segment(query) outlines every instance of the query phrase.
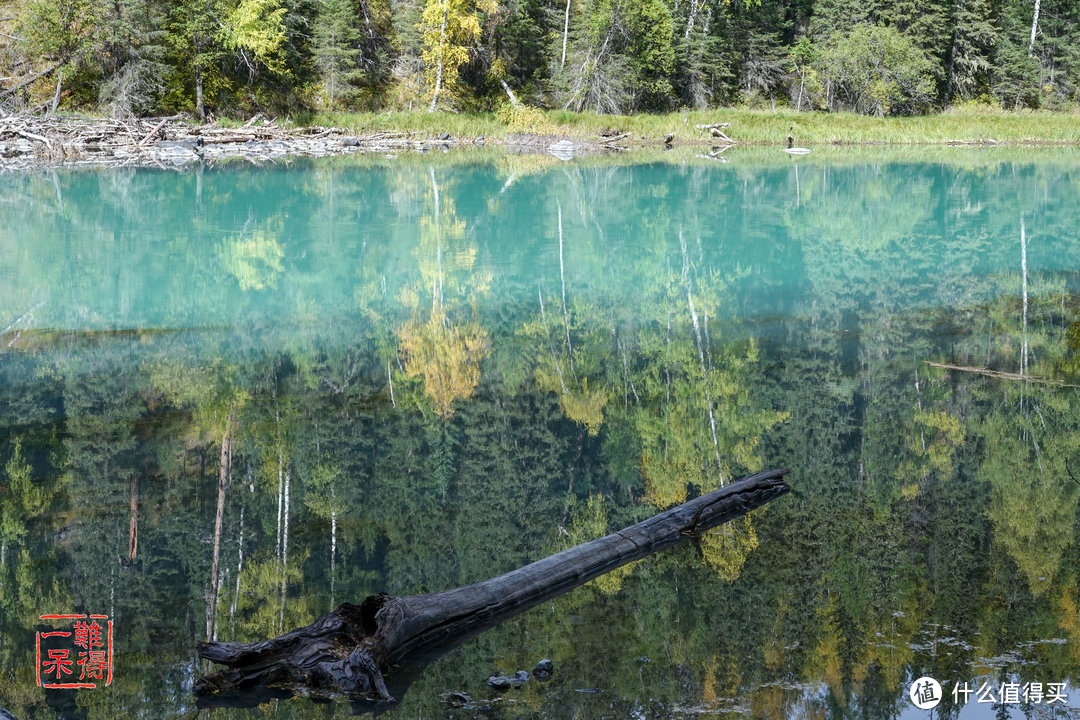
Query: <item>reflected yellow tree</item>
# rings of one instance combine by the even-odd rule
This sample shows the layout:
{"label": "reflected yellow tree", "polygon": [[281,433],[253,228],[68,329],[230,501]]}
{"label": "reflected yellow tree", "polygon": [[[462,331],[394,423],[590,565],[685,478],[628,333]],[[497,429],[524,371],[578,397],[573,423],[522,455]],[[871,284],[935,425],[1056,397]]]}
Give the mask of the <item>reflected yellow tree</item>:
{"label": "reflected yellow tree", "polygon": [[427,320],[422,322],[414,318],[407,322],[398,332],[406,376],[420,379],[436,414],[446,419],[454,413],[454,401],[471,398],[480,380],[480,362],[489,352],[490,342],[487,334],[476,321],[454,326],[440,304],[432,310]]}
{"label": "reflected yellow tree", "polygon": [[843,685],[843,667],[841,651],[846,642],[839,621],[839,606],[836,593],[830,593],[824,602],[819,604],[817,612],[822,621],[818,643],[809,657],[807,672],[809,676],[823,680],[828,687],[836,703],[841,707],[846,707],[847,698]]}
{"label": "reflected yellow tree", "polygon": [[220,260],[225,270],[236,278],[242,291],[259,290],[276,287],[277,281],[284,270],[283,259],[285,250],[278,239],[278,233],[272,230],[260,229],[245,237],[223,242],[219,251]]}
{"label": "reflected yellow tree", "polygon": [[919,393],[907,431],[906,445],[909,455],[899,464],[894,474],[901,484],[900,493],[902,497],[909,500],[918,496],[922,487],[929,478],[934,477],[947,481],[953,475],[954,455],[964,443],[966,435],[966,427],[960,418],[923,400],[921,385],[941,382],[941,373],[920,378],[916,371],[916,389]]}
{"label": "reflected yellow tree", "polygon": [[[689,254],[683,233],[679,232],[679,254],[670,258],[664,251],[647,260],[652,269],[634,268],[641,281],[634,289],[634,305],[627,305],[627,290],[616,273],[598,270],[591,274],[602,280],[577,302],[566,293],[562,206],[557,207],[560,293],[545,294],[542,285],[538,288],[537,314],[521,325],[518,335],[531,342],[536,386],[554,394],[564,415],[595,436],[605,423],[615,423],[641,453],[638,468],[645,484],[643,501],[660,510],[685,501],[692,489],[701,494],[716,489],[740,472],[762,469],[757,449],[763,432],[790,417],[788,413],[758,408],[753,399],[751,373],[759,358],[756,344],[749,339],[725,336],[718,326],[728,290],[735,277],[702,270]],[[717,527],[697,540],[705,563],[724,579],[733,581],[758,542],[751,518]],[[588,250],[575,244],[575,261]],[[681,260],[681,271],[672,269],[672,260]]]}
{"label": "reflected yellow tree", "polygon": [[[590,435],[597,436],[604,420],[604,409],[608,401],[609,389],[603,382],[594,381],[591,389],[586,374],[579,377],[574,367],[574,350],[570,338],[570,322],[566,320],[564,341],[560,327],[553,334],[547,315],[542,290],[538,290],[540,318],[526,323],[521,330],[524,335],[536,338],[545,348],[537,353],[534,375],[538,387],[557,396],[559,407],[568,418],[583,426]],[[557,346],[554,337],[559,337]]]}
{"label": "reflected yellow tree", "polygon": [[[441,197],[434,168],[430,168],[432,215],[421,218],[419,240],[416,251],[420,272],[419,282],[402,289],[398,298],[411,312],[411,318],[398,329],[399,350],[405,377],[420,381],[435,414],[445,419],[453,415],[455,402],[472,397],[480,380],[480,362],[490,353],[490,337],[477,320],[455,322],[451,317],[453,308],[460,303],[476,307],[477,298],[487,293],[491,279],[490,271],[476,268],[477,245],[465,237],[465,223],[457,217],[453,202]],[[430,292],[430,311],[424,301]]]}

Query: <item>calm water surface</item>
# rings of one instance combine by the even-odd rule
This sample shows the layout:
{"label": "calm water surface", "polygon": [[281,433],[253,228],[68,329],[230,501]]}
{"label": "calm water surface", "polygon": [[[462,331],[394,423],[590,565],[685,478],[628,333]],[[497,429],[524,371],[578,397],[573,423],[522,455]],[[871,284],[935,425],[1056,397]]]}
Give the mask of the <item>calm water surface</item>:
{"label": "calm water surface", "polygon": [[[194,717],[198,640],[258,640],[307,623],[346,600],[437,591],[477,581],[622,527],[761,467],[790,467],[795,492],[701,540],[617,571],[463,644],[427,667],[394,669],[411,683],[387,718],[930,717],[907,699],[912,679],[929,674],[946,688],[935,718],[1047,717],[1080,708],[1080,553],[1075,541],[1080,483],[1080,324],[1080,153],[947,155],[931,161],[899,155],[817,155],[795,161],[749,150],[726,164],[670,155],[635,164],[489,155],[157,171],[62,171],[0,176],[0,704],[23,719]],[[35,633],[64,628],[41,614],[106,614],[114,623],[113,684],[95,689],[45,689],[36,683]],[[953,684],[1067,683],[1068,705],[954,704]],[[250,709],[202,710],[218,718],[349,716],[365,707],[295,697]],[[234,457],[225,498],[216,589],[211,581],[221,442],[231,416]],[[498,695],[485,686],[489,675],[531,669],[541,657],[554,660],[555,679]],[[456,710],[442,700],[447,691],[466,691],[475,704]],[[943,370],[930,361],[1007,374]]]}

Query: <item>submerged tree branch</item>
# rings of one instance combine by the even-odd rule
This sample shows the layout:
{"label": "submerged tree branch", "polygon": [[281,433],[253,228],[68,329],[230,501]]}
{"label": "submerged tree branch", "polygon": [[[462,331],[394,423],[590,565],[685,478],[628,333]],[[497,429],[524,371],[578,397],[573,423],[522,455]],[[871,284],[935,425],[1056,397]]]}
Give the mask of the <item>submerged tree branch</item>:
{"label": "submerged tree branch", "polygon": [[923,361],[927,366],[950,370],[978,374],[998,379],[1025,381],[1061,387],[1068,387],[1075,388],[1080,386],[1075,384],[1070,384],[1050,378],[1046,378],[1017,373],[998,371],[986,368],[967,366],[963,366],[927,361]]}
{"label": "submerged tree branch", "polygon": [[[369,596],[359,606],[346,603],[307,626],[259,643],[207,642],[198,644],[199,657],[230,667],[200,679],[194,687],[201,706],[250,706],[274,696],[288,696],[300,691],[318,694],[342,693],[385,701],[394,700],[382,674],[391,664],[422,666],[463,641],[529,609],[626,564],[681,543],[723,523],[740,517],[789,491],[784,479],[787,469],[763,471],[699,497],[625,529],[563,551],[497,577],[460,588],[432,594],[405,597]],[[400,696],[414,679],[405,674],[392,684]]]}

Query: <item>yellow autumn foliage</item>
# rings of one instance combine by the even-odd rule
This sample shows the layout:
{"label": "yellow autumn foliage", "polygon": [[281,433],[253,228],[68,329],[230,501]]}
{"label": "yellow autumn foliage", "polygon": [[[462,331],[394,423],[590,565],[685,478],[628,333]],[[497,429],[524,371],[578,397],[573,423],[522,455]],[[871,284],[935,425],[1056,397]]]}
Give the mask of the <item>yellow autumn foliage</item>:
{"label": "yellow autumn foliage", "polygon": [[733,583],[739,576],[749,554],[758,547],[759,543],[750,515],[729,522],[700,536],[699,541],[705,563],[723,579]]}
{"label": "yellow autumn foliage", "polygon": [[251,237],[226,243],[219,254],[225,270],[238,279],[241,290],[261,290],[268,287],[274,287],[284,268],[282,261],[284,250],[282,246],[273,235],[265,232],[257,232]]}
{"label": "yellow autumn foliage", "polygon": [[1076,580],[1074,576],[1062,589],[1055,603],[1055,608],[1058,614],[1058,625],[1067,635],[1071,641],[1070,645],[1072,657],[1075,662],[1080,663],[1080,608],[1077,601],[1077,587]]}
{"label": "yellow autumn foliage", "polygon": [[422,57],[427,81],[433,88],[440,73],[442,85],[440,92],[452,95],[457,84],[458,69],[468,61],[470,49],[481,35],[480,13],[494,13],[498,4],[493,0],[428,0],[424,8],[421,21],[418,26],[421,32],[423,47]]}
{"label": "yellow autumn foliage", "polygon": [[437,306],[432,311],[427,322],[421,323],[414,317],[398,331],[400,353],[403,357],[406,376],[422,380],[425,393],[431,400],[436,414],[445,419],[453,415],[455,400],[471,398],[480,380],[480,362],[490,351],[489,335],[478,323],[472,322],[457,326],[451,324],[443,309]]}

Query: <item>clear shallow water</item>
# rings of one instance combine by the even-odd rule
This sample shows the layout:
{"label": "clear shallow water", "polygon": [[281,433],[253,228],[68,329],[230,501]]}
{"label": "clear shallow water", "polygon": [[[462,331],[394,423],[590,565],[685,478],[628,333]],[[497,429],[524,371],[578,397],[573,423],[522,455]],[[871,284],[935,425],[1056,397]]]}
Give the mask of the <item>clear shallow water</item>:
{"label": "clear shallow water", "polygon": [[[307,623],[340,603],[380,591],[409,595],[468,584],[620,527],[759,467],[791,466],[795,492],[703,543],[655,556],[484,633],[421,671],[390,716],[625,717],[921,717],[906,697],[911,679],[931,674],[950,691],[954,682],[1080,682],[1080,554],[1074,542],[1080,479],[1080,374],[1069,346],[1080,268],[1080,159],[1059,152],[1045,157],[982,156],[934,163],[874,156],[775,162],[750,153],[729,163],[626,163],[489,156],[402,159],[382,166],[331,163],[158,172],[103,171],[0,176],[0,704],[21,717],[174,717],[194,713],[195,643],[206,638],[255,640]],[[115,621],[114,683],[96,690],[45,690],[35,683],[34,635],[46,613],[103,613]],[[232,413],[235,459],[225,502],[216,603],[210,586],[221,435]],[[218,716],[348,716],[354,708],[299,698]],[[498,698],[484,683],[488,675],[530,669],[544,656],[555,661],[556,677]],[[1059,385],[930,368],[925,360],[1020,374]],[[447,690],[465,691],[489,711],[451,709],[441,698]],[[986,717],[1009,709],[971,701],[960,717]],[[937,714],[956,716],[949,695]]]}

